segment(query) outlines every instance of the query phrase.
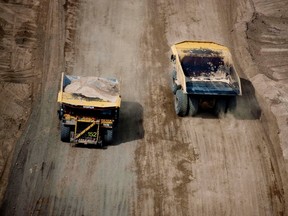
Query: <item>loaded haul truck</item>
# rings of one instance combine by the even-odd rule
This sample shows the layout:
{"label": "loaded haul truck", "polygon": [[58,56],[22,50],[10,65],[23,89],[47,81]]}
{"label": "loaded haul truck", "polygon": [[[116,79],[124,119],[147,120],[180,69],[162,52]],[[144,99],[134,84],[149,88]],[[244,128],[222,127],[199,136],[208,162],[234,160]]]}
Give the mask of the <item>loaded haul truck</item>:
{"label": "loaded haul truck", "polygon": [[119,91],[119,83],[116,79],[112,79],[95,77],[82,77],[62,74],[60,90],[58,94],[58,98],[59,108],[58,113],[60,121],[61,135],[61,140],[64,142],[70,142],[72,146],[79,144],[92,144],[104,146],[112,143],[113,141],[114,128],[116,127],[118,121],[121,102],[121,97]]}

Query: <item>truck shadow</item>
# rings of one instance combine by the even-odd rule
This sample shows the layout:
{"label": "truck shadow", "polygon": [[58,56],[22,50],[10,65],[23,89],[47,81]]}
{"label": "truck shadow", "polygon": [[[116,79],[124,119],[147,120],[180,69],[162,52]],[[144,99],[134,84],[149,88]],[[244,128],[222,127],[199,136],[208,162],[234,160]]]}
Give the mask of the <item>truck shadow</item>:
{"label": "truck shadow", "polygon": [[[256,98],[255,91],[255,90],[252,84],[249,80],[241,78],[242,94],[242,96],[238,96],[237,99],[236,104],[233,104],[234,107],[232,111],[229,111],[225,114],[234,116],[234,118],[242,120],[253,120],[260,119],[262,111]],[[208,118],[219,118],[214,115],[210,113],[212,112],[200,110],[199,114],[195,117]]]}
{"label": "truck shadow", "polygon": [[242,96],[237,97],[237,104],[236,108],[232,113],[236,119],[251,120],[253,120],[260,119],[262,111],[256,98],[255,91],[255,90],[252,84],[249,80],[241,78],[242,94]]}
{"label": "truck shadow", "polygon": [[112,144],[110,145],[117,145],[132,141],[141,139],[144,137],[143,118],[143,109],[142,105],[136,102],[124,101],[122,101],[121,104],[120,114],[119,121],[117,128],[115,128],[114,140]]}

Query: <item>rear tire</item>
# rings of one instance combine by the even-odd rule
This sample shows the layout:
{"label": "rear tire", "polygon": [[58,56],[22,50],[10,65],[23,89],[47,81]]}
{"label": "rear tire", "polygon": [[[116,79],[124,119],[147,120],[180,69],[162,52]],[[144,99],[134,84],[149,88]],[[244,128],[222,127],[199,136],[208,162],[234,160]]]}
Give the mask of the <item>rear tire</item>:
{"label": "rear tire", "polygon": [[105,131],[104,138],[104,145],[107,145],[112,144],[113,140],[113,129],[108,129]]}
{"label": "rear tire", "polygon": [[188,115],[191,116],[195,116],[197,114],[199,107],[199,100],[195,98],[191,97],[189,97],[189,111]]}
{"label": "rear tire", "polygon": [[64,142],[70,142],[70,130],[71,130],[69,126],[65,126],[62,122],[61,125],[61,141]]}
{"label": "rear tire", "polygon": [[216,102],[214,110],[215,111],[215,115],[221,118],[222,117],[225,115],[227,106],[227,101],[224,99],[218,99]]}
{"label": "rear tire", "polygon": [[176,71],[174,69],[172,72],[172,91],[175,96],[176,92],[176,91],[180,89],[180,86],[176,84],[175,80],[177,79]]}
{"label": "rear tire", "polygon": [[236,110],[237,104],[237,97],[235,96],[233,96],[229,98],[227,106],[227,111],[232,112],[234,112]]}
{"label": "rear tire", "polygon": [[175,96],[175,111],[178,116],[185,116],[187,114],[188,104],[188,99],[187,94],[185,94],[181,91],[183,90],[177,90]]}

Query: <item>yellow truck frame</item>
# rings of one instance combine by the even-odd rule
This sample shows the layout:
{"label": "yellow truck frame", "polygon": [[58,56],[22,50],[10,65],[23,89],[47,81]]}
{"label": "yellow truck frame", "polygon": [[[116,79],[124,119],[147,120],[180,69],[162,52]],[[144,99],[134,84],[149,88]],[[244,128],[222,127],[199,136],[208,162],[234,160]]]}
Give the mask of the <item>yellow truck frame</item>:
{"label": "yellow truck frame", "polygon": [[182,116],[188,115],[195,116],[200,108],[207,109],[213,109],[216,115],[220,116],[229,109],[235,108],[236,104],[236,96],[242,95],[242,92],[240,79],[233,64],[232,56],[228,48],[222,45],[213,42],[199,41],[184,41],[179,43],[174,44],[171,48],[172,53],[171,58],[171,62],[173,63],[172,80],[172,90],[175,96],[175,110],[177,115]]}
{"label": "yellow truck frame", "polygon": [[[61,140],[64,142],[70,142],[73,146],[79,143],[84,144],[101,144],[99,145],[111,144],[113,140],[114,129],[118,123],[121,100],[120,94],[114,102],[107,101],[97,98],[92,98],[73,93],[64,92],[65,87],[70,84],[73,80],[81,78],[78,76],[69,76],[62,73],[60,89],[57,101],[59,105],[58,115],[61,122]],[[112,79],[116,82],[118,80]]]}

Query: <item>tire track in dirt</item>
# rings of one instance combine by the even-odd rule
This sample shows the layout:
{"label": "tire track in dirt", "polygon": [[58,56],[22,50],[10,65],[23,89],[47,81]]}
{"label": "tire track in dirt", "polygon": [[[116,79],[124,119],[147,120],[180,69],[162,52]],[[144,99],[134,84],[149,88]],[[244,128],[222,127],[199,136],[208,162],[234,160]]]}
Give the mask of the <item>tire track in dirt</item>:
{"label": "tire track in dirt", "polygon": [[271,156],[267,146],[270,142],[259,119],[261,115],[253,87],[249,82],[244,82],[245,92],[239,103],[238,115],[229,115],[223,119],[218,119],[207,113],[200,113],[196,118],[180,118],[175,115],[170,85],[169,46],[174,43],[186,39],[205,39],[229,44],[228,27],[223,25],[223,17],[218,14],[227,12],[226,1],[204,0],[182,1],[178,5],[173,1],[128,1],[83,0],[80,5],[79,24],[75,35],[68,35],[75,38],[75,47],[66,44],[66,59],[72,56],[68,65],[74,68],[73,74],[120,77],[123,99],[123,109],[117,143],[104,151],[98,149],[72,148],[59,141],[59,128],[54,127],[59,123],[56,117],[56,106],[51,106],[55,101],[57,95],[60,73],[64,68],[63,52],[65,38],[63,32],[63,6],[65,2],[50,1],[47,42],[45,48],[45,56],[42,94],[29,123],[29,127],[19,143],[20,147],[15,156],[22,161],[21,170],[15,165],[11,175],[11,181],[6,198],[6,202],[2,209],[6,215],[36,214],[65,215],[217,215],[283,215],[285,204],[282,195],[282,186],[277,177],[277,168],[271,161]]}
{"label": "tire track in dirt", "polygon": [[[205,2],[193,1],[188,5],[184,3],[176,5],[171,2],[158,1],[149,4],[148,8],[154,8],[146,13],[150,20],[143,38],[143,50],[150,50],[142,55],[149,81],[149,92],[144,107],[144,123],[145,137],[136,151],[135,160],[137,165],[138,185],[139,194],[137,203],[138,215],[226,215],[258,215],[283,214],[284,204],[277,194],[271,195],[271,186],[276,185],[276,192],[282,184],[273,177],[273,169],[270,164],[270,156],[267,147],[270,143],[259,120],[261,110],[257,102],[254,89],[250,82],[243,80],[244,95],[239,101],[239,107],[234,116],[230,114],[224,119],[218,119],[206,113],[201,114],[195,118],[180,118],[175,116],[173,109],[173,98],[169,88],[168,54],[166,59],[163,53],[167,53],[171,41],[173,43],[187,39],[197,40],[201,39],[214,41],[226,44],[231,44],[227,33],[229,26],[222,25],[222,20],[227,16],[219,13],[226,13],[229,8],[225,2],[211,1]],[[193,159],[185,161],[186,154],[190,155]],[[183,149],[184,151],[172,151],[172,149]],[[197,6],[197,13],[190,13],[195,10]],[[167,34],[168,41],[165,40]]]}

